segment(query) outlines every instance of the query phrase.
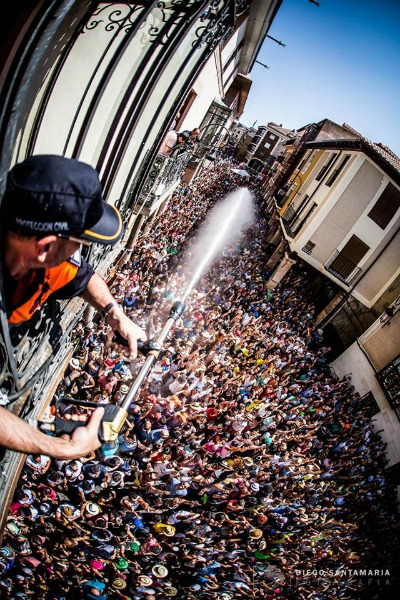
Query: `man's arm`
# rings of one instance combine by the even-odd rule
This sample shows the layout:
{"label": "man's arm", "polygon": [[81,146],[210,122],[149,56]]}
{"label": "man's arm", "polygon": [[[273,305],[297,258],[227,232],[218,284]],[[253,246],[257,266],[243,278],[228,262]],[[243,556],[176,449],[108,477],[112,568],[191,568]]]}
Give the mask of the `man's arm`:
{"label": "man's arm", "polygon": [[[134,359],[137,355],[137,340],[147,340],[146,333],[137,325],[124,313],[123,308],[116,304],[109,311],[106,318],[107,322],[113,330],[117,330],[128,342],[130,353]],[[89,280],[86,290],[82,296],[93,307],[100,312],[110,303],[115,301],[105,281],[95,272]]]}
{"label": "man's arm", "polygon": [[101,407],[96,409],[93,414],[87,426],[77,428],[71,436],[63,434],[60,438],[47,435],[39,430],[34,428],[24,421],[4,408],[0,406],[0,445],[10,449],[29,454],[43,454],[54,458],[70,460],[79,458],[85,456],[101,446],[98,436],[98,429],[105,410]]}

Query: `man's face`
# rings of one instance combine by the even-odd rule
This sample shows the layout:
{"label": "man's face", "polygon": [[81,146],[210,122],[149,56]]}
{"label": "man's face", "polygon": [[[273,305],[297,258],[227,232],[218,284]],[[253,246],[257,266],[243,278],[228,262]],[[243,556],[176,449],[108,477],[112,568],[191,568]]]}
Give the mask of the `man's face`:
{"label": "man's face", "polygon": [[42,266],[47,268],[54,267],[59,265],[66,260],[71,256],[79,249],[80,245],[78,242],[73,241],[66,239],[57,238],[57,240],[52,243],[46,257],[45,263]]}

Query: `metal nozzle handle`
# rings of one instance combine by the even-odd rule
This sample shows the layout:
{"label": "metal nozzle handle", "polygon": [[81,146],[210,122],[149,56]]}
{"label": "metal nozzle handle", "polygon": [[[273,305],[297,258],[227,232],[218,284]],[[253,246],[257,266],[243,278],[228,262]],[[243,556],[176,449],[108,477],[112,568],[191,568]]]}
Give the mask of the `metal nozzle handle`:
{"label": "metal nozzle handle", "polygon": [[[161,350],[161,345],[157,342],[153,340],[137,340],[137,347],[139,352],[145,356],[150,352],[154,350],[157,351]],[[118,331],[114,331],[114,335],[112,341],[124,346],[127,347],[128,343],[127,339],[122,336]]]}
{"label": "metal nozzle handle", "polygon": [[[120,407],[115,405],[110,404],[103,406],[104,412],[98,433],[99,439],[103,443],[117,440],[120,431],[127,417],[127,412]],[[42,428],[46,431],[52,431],[58,436],[65,434],[71,435],[78,427],[83,427],[87,425],[87,422],[68,420],[56,416],[54,420],[51,424],[45,424]]]}

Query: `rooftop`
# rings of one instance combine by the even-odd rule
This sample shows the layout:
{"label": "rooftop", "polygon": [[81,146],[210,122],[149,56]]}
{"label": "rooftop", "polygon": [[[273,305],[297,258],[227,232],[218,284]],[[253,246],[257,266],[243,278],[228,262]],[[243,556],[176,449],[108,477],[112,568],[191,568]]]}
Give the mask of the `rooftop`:
{"label": "rooftop", "polygon": [[352,139],[322,140],[311,141],[304,145],[309,148],[333,148],[354,150],[358,150],[363,152],[373,160],[398,183],[400,184],[400,158],[386,146],[380,143],[375,143],[362,136]]}

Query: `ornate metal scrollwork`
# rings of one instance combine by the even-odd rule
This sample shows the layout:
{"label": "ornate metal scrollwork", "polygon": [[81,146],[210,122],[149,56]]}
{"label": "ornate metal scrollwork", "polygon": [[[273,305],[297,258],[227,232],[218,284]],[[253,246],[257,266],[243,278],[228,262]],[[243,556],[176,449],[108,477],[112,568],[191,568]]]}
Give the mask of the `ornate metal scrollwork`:
{"label": "ornate metal scrollwork", "polygon": [[115,3],[109,3],[98,7],[96,11],[94,11],[90,19],[82,29],[82,33],[90,31],[96,28],[103,22],[106,33],[107,32],[123,31],[125,33],[129,33],[133,26],[136,24],[138,13],[146,8],[146,4],[150,5],[151,2],[143,3],[139,5],[123,3],[122,2],[118,5]]}
{"label": "ornate metal scrollwork", "polygon": [[193,8],[198,6],[202,4],[204,0],[164,0],[157,3],[157,7],[161,12],[162,17],[161,18],[162,22],[166,23],[171,21],[171,17],[175,13],[179,13],[186,14],[192,12]]}
{"label": "ornate metal scrollwork", "polygon": [[248,0],[237,0],[236,3],[236,17],[240,17],[249,7],[251,2]]}
{"label": "ornate metal scrollwork", "polygon": [[191,152],[184,152],[168,163],[164,171],[161,179],[159,184],[163,184],[165,190],[169,189],[172,185],[172,184],[178,180],[184,171],[189,160],[191,156]]}
{"label": "ornate metal scrollwork", "polygon": [[59,350],[53,353],[42,367],[41,370],[46,372],[46,377],[35,376],[31,381],[31,386],[29,391],[29,395],[24,405],[21,416],[24,418],[29,418],[34,410],[40,405],[41,401],[45,396],[48,387],[53,384],[54,378],[55,377],[59,376],[61,366],[71,346],[70,341],[70,336],[71,330],[77,319],[74,319],[65,333],[65,336],[62,344],[58,347],[56,345],[52,348]]}
{"label": "ornate metal scrollwork", "polygon": [[10,338],[15,351],[16,362],[19,375],[22,380],[26,377],[30,369],[32,369],[31,360],[32,356],[40,356],[45,350],[46,345],[54,346],[58,341],[63,333],[60,326],[61,316],[58,303],[54,302],[48,302],[41,310],[36,312],[28,322],[24,323],[17,327],[10,327]]}
{"label": "ornate metal scrollwork", "polygon": [[157,155],[151,167],[145,182],[138,200],[138,204],[141,205],[146,204],[151,195],[154,191],[156,187],[156,183],[159,179],[169,159],[160,155]]}
{"label": "ornate metal scrollwork", "polygon": [[105,245],[100,245],[96,244],[91,247],[90,252],[88,256],[88,261],[95,270],[102,263],[106,261],[106,259],[108,263],[112,255],[116,254],[115,253],[115,246],[109,245],[103,246]]}
{"label": "ornate metal scrollwork", "polygon": [[195,48],[199,48],[206,43],[211,51],[232,32],[235,18],[247,10],[251,3],[251,0],[240,0],[238,3],[233,0],[213,0],[208,8],[204,11],[200,17],[200,21],[204,23],[209,19],[208,24],[202,25],[196,30],[196,40],[193,41],[192,46]]}
{"label": "ornate metal scrollwork", "polygon": [[[32,390],[37,380],[49,383],[49,368],[63,357],[69,344],[69,337],[61,328],[61,313],[59,303],[55,301],[51,301],[28,322],[19,327],[12,327],[2,335],[0,345],[4,359],[0,380],[0,387],[7,397],[7,404],[11,403],[25,395],[24,407],[33,403]],[[11,343],[14,352],[5,352],[7,348],[6,342],[7,338]]]}
{"label": "ornate metal scrollwork", "polygon": [[158,155],[153,163],[139,198],[138,205],[143,206],[150,207],[155,199],[157,190],[162,188],[162,193],[166,192],[181,176],[191,156],[191,152],[184,152],[174,158],[165,157]]}
{"label": "ornate metal scrollwork", "polygon": [[14,375],[13,375],[9,360],[9,355],[5,341],[4,335],[0,335],[0,389],[6,392],[14,392],[15,388]]}
{"label": "ornate metal scrollwork", "polygon": [[156,43],[161,46],[166,45],[172,39],[175,27],[184,20],[187,20],[189,16],[195,12],[204,2],[204,0],[165,0],[157,3],[156,7],[158,10],[152,13],[141,27],[143,31],[140,41],[142,45],[148,43]]}

